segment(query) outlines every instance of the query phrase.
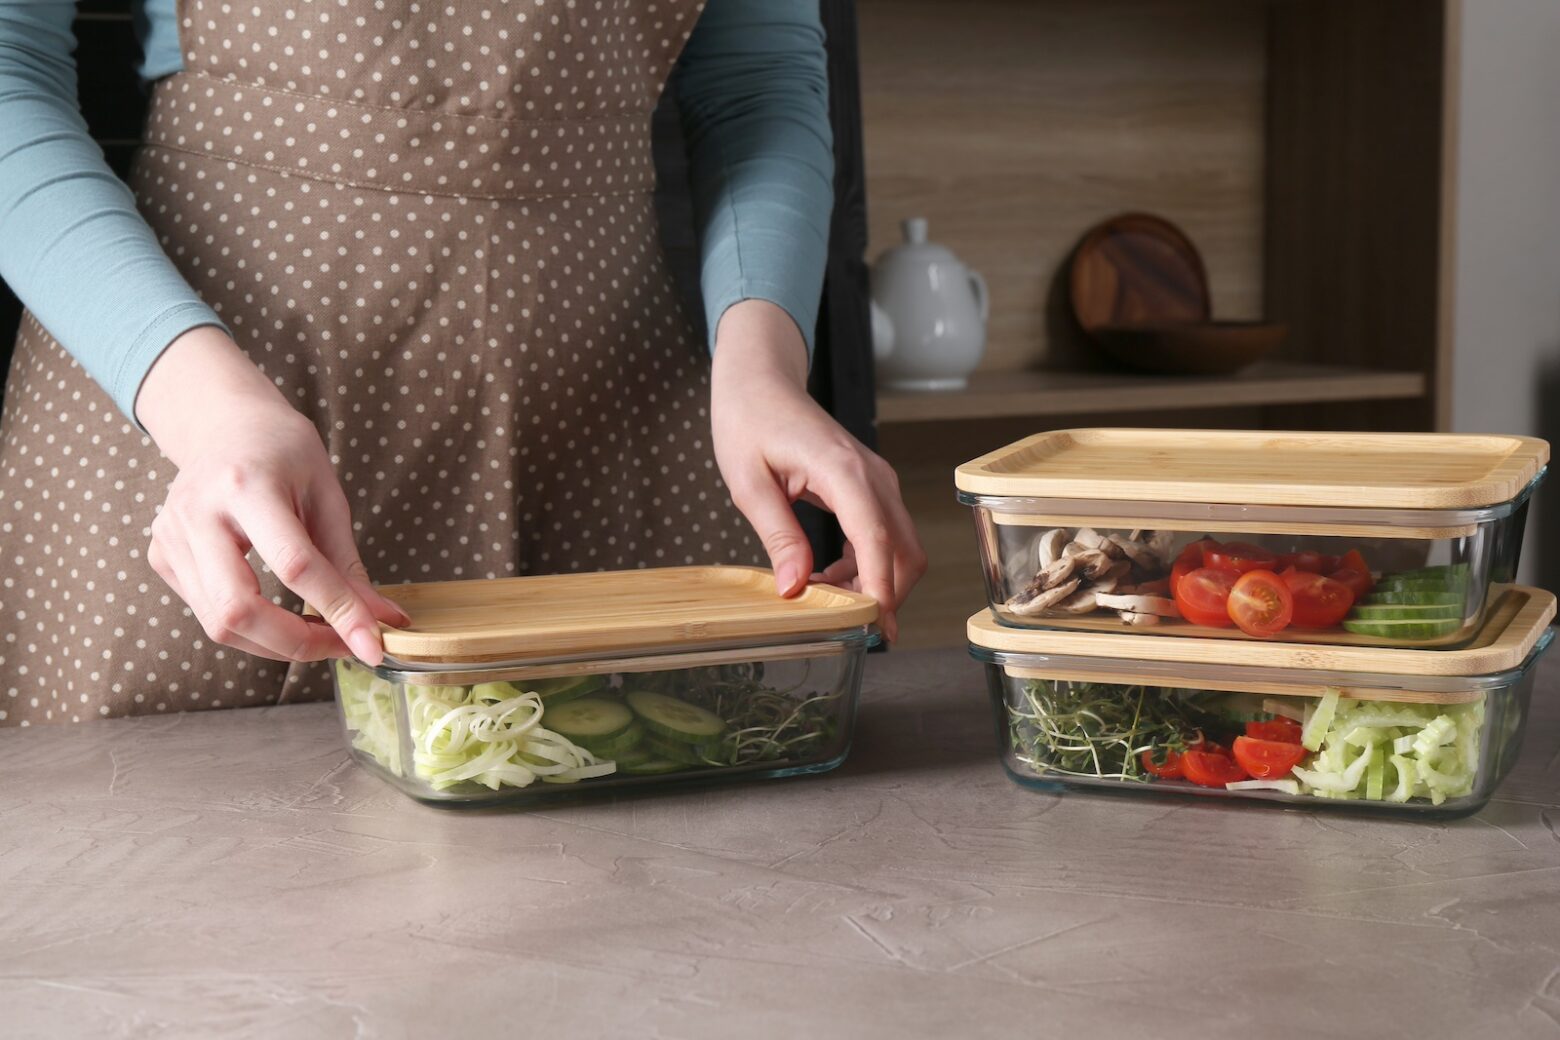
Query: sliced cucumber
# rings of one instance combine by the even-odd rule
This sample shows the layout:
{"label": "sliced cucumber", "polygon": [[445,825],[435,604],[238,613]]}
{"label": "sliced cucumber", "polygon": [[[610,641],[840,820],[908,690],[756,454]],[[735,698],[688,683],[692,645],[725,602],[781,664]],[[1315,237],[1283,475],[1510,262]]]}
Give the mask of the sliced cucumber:
{"label": "sliced cucumber", "polygon": [[1352,609],[1350,617],[1357,620],[1438,620],[1461,619],[1462,610],[1460,605],[1405,604],[1401,605],[1379,605],[1363,604]]}
{"label": "sliced cucumber", "polygon": [[1439,591],[1415,592],[1411,590],[1388,590],[1374,592],[1364,598],[1361,605],[1412,605],[1435,606],[1461,606],[1465,597],[1462,593]]}
{"label": "sliced cucumber", "polygon": [[1442,620],[1374,620],[1346,619],[1342,624],[1345,630],[1356,634],[1389,639],[1400,642],[1430,640],[1456,632],[1463,624],[1461,617]]}
{"label": "sliced cucumber", "polygon": [[652,732],[684,743],[695,743],[707,741],[722,734],[726,728],[725,722],[709,711],[667,695],[648,691],[637,690],[627,693],[625,697],[627,704]]}
{"label": "sliced cucumber", "polygon": [[705,753],[714,750],[714,746],[693,744],[671,739],[655,733],[648,733],[645,738],[643,747],[658,757],[676,761],[686,766],[709,766],[705,759]]}
{"label": "sliced cucumber", "polygon": [[627,727],[616,733],[605,737],[580,737],[575,742],[598,757],[609,760],[618,760],[623,753],[635,748],[645,736],[645,729],[636,721],[631,721]]}
{"label": "sliced cucumber", "polygon": [[539,694],[548,708],[597,692],[607,686],[608,680],[606,676],[598,675],[584,675],[523,682],[516,684],[527,690]]}
{"label": "sliced cucumber", "polygon": [[559,705],[545,707],[543,725],[572,741],[597,740],[613,736],[630,727],[634,720],[632,713],[623,704],[599,698],[584,697]]}
{"label": "sliced cucumber", "polygon": [[659,775],[683,771],[689,768],[684,763],[667,759],[653,757],[646,759],[630,762],[622,761],[618,762],[620,773],[631,775]]}
{"label": "sliced cucumber", "polygon": [[617,765],[620,771],[624,770],[627,766],[647,762],[657,757],[654,753],[644,748],[642,740],[634,746],[613,755],[612,759]]}
{"label": "sliced cucumber", "polygon": [[1453,580],[1460,580],[1466,577],[1470,571],[1470,565],[1465,562],[1454,564],[1438,565],[1404,571],[1393,572],[1383,576],[1384,581],[1405,579],[1442,578]]}

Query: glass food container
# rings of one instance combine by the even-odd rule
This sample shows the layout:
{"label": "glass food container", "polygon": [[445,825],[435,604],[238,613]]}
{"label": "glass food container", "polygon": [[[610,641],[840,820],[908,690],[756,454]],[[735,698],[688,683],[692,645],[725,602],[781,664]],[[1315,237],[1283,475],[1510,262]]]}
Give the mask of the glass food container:
{"label": "glass food container", "polygon": [[1548,444],[1528,437],[1464,435],[1080,429],[1033,436],[957,468],[959,500],[973,508],[991,610],[1010,626],[1339,645],[1452,649],[1467,645],[1480,629],[1491,584],[1514,581],[1529,498],[1546,471]]}
{"label": "glass food container", "polygon": [[1276,645],[1014,628],[1000,624],[985,610],[968,621],[969,653],[986,666],[1002,760],[1011,777],[1027,786],[1200,795],[1303,806],[1340,805],[1367,812],[1463,816],[1484,806],[1516,760],[1524,730],[1536,663],[1553,638],[1555,596],[1540,590],[1507,585],[1498,590],[1484,626],[1470,647],[1452,651]]}
{"label": "glass food container", "polygon": [[350,659],[336,663],[336,700],[356,760],[410,796],[427,803],[484,805],[533,800],[572,791],[623,788],[680,781],[773,777],[830,770],[842,762],[849,747],[866,650],[878,640],[874,600],[821,584],[788,601],[776,597],[769,572],[744,567],[685,567],[385,587],[384,591],[412,616],[410,627],[384,630],[387,659],[376,669]]}

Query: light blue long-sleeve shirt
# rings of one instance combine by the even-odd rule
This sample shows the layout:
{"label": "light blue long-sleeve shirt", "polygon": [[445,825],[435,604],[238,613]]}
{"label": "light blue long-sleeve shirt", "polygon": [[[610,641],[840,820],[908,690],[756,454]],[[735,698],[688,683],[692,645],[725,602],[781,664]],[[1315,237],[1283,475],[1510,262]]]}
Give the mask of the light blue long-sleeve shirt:
{"label": "light blue long-sleeve shirt", "polygon": [[[178,273],[137,211],[130,190],[108,168],[79,111],[73,35],[74,0],[0,0],[0,276],[132,419],[135,397],[146,374],[169,343],[191,327],[222,323]],[[711,0],[690,38],[671,81],[683,118],[701,253],[701,287],[711,340],[725,309],[744,299],[765,299],[788,311],[811,349],[826,256],[833,170],[823,35],[816,0]],[[182,69],[174,0],[138,0],[135,11],[144,57],[140,74],[148,82]]]}

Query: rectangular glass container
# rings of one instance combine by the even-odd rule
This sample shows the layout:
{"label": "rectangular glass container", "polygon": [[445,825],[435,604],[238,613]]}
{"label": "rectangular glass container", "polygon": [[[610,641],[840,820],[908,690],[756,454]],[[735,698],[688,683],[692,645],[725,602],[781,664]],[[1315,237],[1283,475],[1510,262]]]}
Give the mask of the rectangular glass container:
{"label": "rectangular glass container", "polygon": [[[1522,741],[1537,662],[1553,640],[1554,596],[1536,589],[1505,587],[1473,646],[1461,651],[1437,652],[1356,648],[1268,647],[1284,656],[1262,665],[1254,657],[1224,661],[1225,644],[1203,641],[1018,630],[1003,627],[985,611],[969,620],[970,654],[985,666],[1003,765],[1015,781],[1034,788],[1191,795],[1305,807],[1343,806],[1363,812],[1460,817],[1483,807],[1515,761]],[[1224,776],[1219,757],[1256,768]],[[1216,752],[1190,768],[1190,751]],[[1174,647],[1168,658],[1153,651]]]}
{"label": "rectangular glass container", "polygon": [[350,659],[335,666],[337,701],[353,757],[379,776],[419,801],[448,805],[487,805],[529,801],[567,793],[691,781],[710,782],[822,772],[840,765],[848,752],[866,652],[877,640],[875,602],[828,586],[813,586],[794,600],[779,600],[767,571],[723,568],[688,568],[387,587],[384,591],[412,614],[412,626],[385,631],[387,660],[375,669]]}
{"label": "rectangular glass container", "polygon": [[[1154,430],[1074,430],[1038,435],[968,463],[958,469],[959,500],[972,507],[990,609],[1007,626],[1107,632],[1136,631],[1168,636],[1362,646],[1454,649],[1468,644],[1480,629],[1491,586],[1514,580],[1529,500],[1545,472],[1548,444],[1530,438],[1424,434],[1303,434]],[[1260,635],[1243,632],[1222,609],[1192,624],[1176,594],[1176,563],[1202,553],[1188,547],[1211,540],[1226,547],[1218,563],[1282,572],[1291,566],[1318,574],[1336,609],[1300,604],[1281,629]]]}

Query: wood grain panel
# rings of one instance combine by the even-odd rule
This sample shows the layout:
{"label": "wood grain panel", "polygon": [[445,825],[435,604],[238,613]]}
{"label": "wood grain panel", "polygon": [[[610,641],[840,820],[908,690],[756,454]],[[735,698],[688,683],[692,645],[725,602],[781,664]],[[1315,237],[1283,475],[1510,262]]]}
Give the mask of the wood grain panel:
{"label": "wood grain panel", "polygon": [[898,221],[913,214],[929,217],[932,237],[953,249],[988,277],[992,299],[991,343],[984,368],[1000,371],[1036,367],[1090,367],[1100,362],[1072,327],[1054,280],[1072,246],[1091,224],[1127,209],[1160,213],[1182,226],[1198,245],[1209,270],[1215,315],[1226,319],[1262,316],[1263,139],[1265,6],[1242,0],[1187,0],[1169,5],[1148,0],[972,0],[955,6],[930,0],[863,0],[859,5],[871,256],[899,240]]}
{"label": "wood grain panel", "polygon": [[1444,96],[1455,72],[1448,65],[1447,5],[1437,0],[1278,0],[1271,7],[1266,293],[1270,319],[1287,323],[1292,331],[1280,357],[1423,371],[1434,392],[1426,398],[1368,409],[1332,407],[1313,418],[1339,428],[1430,429],[1444,423],[1449,334],[1444,297],[1443,227],[1450,223]]}

